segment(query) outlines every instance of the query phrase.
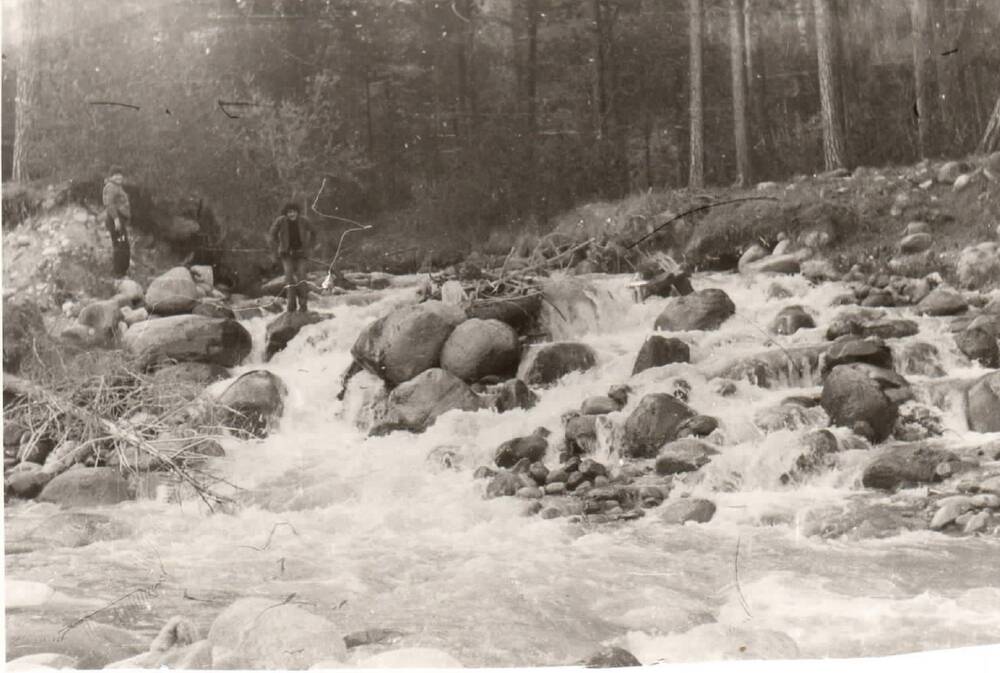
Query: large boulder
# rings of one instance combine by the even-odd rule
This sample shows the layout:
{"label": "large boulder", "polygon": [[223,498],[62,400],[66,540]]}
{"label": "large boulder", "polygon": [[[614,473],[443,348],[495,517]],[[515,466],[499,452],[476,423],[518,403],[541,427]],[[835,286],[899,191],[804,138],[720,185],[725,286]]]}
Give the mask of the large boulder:
{"label": "large boulder", "polygon": [[279,420],[284,409],[284,399],[287,395],[287,388],[279,377],[267,370],[256,370],[245,373],[233,382],[219,397],[218,402],[226,409],[224,424],[242,434],[259,437],[267,436],[270,427]]}
{"label": "large boulder", "polygon": [[65,507],[87,507],[118,504],[116,503],[134,499],[134,490],[130,483],[114,469],[107,467],[81,467],[63,473],[53,478],[42,490],[37,499],[41,501],[55,503]]}
{"label": "large boulder", "polygon": [[815,321],[811,315],[801,305],[792,305],[784,308],[780,311],[770,325],[770,331],[775,334],[780,335],[790,335],[801,329],[807,329],[816,327]]}
{"label": "large boulder", "polygon": [[174,267],[152,281],[146,291],[145,298],[145,304],[148,311],[152,314],[167,316],[188,313],[195,307],[201,295],[189,270],[184,267]]}
{"label": "large boulder", "polygon": [[916,305],[916,312],[922,315],[937,316],[948,316],[966,312],[968,304],[962,295],[956,291],[945,288],[938,288],[933,290]]}
{"label": "large boulder", "polygon": [[824,356],[822,370],[824,374],[839,365],[854,363],[864,363],[887,369],[893,369],[893,358],[891,349],[880,339],[876,337],[862,339],[850,337],[844,337],[836,341],[829,347]]}
{"label": "large boulder", "polygon": [[291,340],[295,338],[303,327],[321,322],[325,317],[313,311],[296,311],[294,312],[285,312],[281,314],[267,325],[266,330],[265,353],[264,357],[265,361],[270,360],[273,355],[284,349]]}
{"label": "large boulder", "polygon": [[500,320],[471,318],[460,324],[455,328],[445,342],[440,355],[441,368],[447,370],[466,382],[475,382],[486,376],[500,376],[506,378],[515,374],[520,359],[520,345],[518,336],[514,329]]}
{"label": "large boulder", "polygon": [[422,432],[434,423],[439,416],[451,410],[475,411],[481,407],[480,400],[467,384],[452,374],[440,368],[433,368],[425,371],[393,389],[386,400],[384,410],[370,434],[379,435],[400,429],[415,432]]}
{"label": "large boulder", "polygon": [[707,464],[718,452],[710,443],[691,437],[686,437],[668,443],[661,449],[656,459],[655,468],[658,475],[668,475],[694,471]]}
{"label": "large boulder", "polygon": [[715,330],[735,313],[735,305],[725,292],[719,289],[712,288],[698,291],[688,295],[671,299],[667,305],[655,321],[655,329],[661,331]]}
{"label": "large boulder", "polygon": [[824,381],[820,404],[830,417],[832,424],[846,427],[874,442],[881,442],[891,434],[898,414],[897,404],[883,391],[884,385],[878,376],[879,368],[858,363],[835,366]]}
{"label": "large boulder", "polygon": [[909,445],[888,448],[874,457],[865,468],[862,477],[862,483],[865,487],[886,490],[893,490],[897,488],[937,482],[942,479],[938,469],[939,465],[956,460],[956,455],[924,446],[913,447]]}
{"label": "large boulder", "polygon": [[251,352],[252,340],[248,331],[236,321],[191,315],[179,315],[137,323],[128,328],[124,336],[124,346],[136,359],[141,368],[172,361],[185,362],[199,362],[229,367],[237,365]]}
{"label": "large boulder", "polygon": [[596,363],[596,356],[593,349],[586,344],[574,342],[557,342],[533,346],[522,357],[516,376],[529,385],[545,385],[553,383],[570,372],[590,370]]}
{"label": "large boulder", "polygon": [[685,363],[690,362],[690,348],[686,343],[677,338],[658,335],[650,335],[641,347],[634,364],[632,374],[637,374],[647,369],[673,363]]}
{"label": "large boulder", "polygon": [[428,301],[423,303],[399,308],[366,327],[358,337],[351,350],[352,355],[364,367],[391,385],[398,385],[429,369],[439,367],[441,350],[454,328],[467,318],[461,308],[438,301]]}
{"label": "large boulder", "polygon": [[623,436],[623,454],[632,457],[654,457],[666,443],[677,438],[678,431],[684,421],[696,415],[695,411],[673,396],[665,393],[655,393],[644,396],[625,422]]}
{"label": "large boulder", "polygon": [[1000,432],[1000,372],[991,372],[977,380],[968,390],[966,394],[966,410],[968,423],[971,430],[978,432]]}
{"label": "large boulder", "polygon": [[954,335],[956,344],[961,352],[972,361],[979,362],[982,366],[990,368],[1000,368],[1000,350],[996,336],[983,327],[975,327],[971,326]]}
{"label": "large boulder", "polygon": [[997,285],[1000,281],[1000,254],[996,243],[990,242],[964,248],[960,254],[956,266],[956,274],[960,284],[964,287],[977,289]]}
{"label": "large boulder", "polygon": [[241,598],[224,610],[211,625],[207,638],[212,644],[213,665],[217,668],[249,668],[303,670],[319,661],[330,660],[341,662],[346,658],[346,648],[342,635],[333,623],[281,598],[255,598]]}

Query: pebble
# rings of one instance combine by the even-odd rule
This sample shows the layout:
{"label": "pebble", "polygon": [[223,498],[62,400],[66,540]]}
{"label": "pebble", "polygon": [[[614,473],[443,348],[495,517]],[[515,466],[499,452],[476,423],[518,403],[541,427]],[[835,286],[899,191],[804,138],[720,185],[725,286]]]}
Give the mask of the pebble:
{"label": "pebble", "polygon": [[545,485],[544,489],[546,494],[551,495],[560,495],[565,494],[567,490],[565,482],[553,482]]}
{"label": "pebble", "polygon": [[527,486],[519,489],[516,493],[518,497],[526,499],[535,499],[540,498],[545,494],[542,490],[536,486]]}
{"label": "pebble", "polygon": [[540,514],[541,518],[547,520],[562,517],[562,511],[555,507],[549,507],[542,510]]}

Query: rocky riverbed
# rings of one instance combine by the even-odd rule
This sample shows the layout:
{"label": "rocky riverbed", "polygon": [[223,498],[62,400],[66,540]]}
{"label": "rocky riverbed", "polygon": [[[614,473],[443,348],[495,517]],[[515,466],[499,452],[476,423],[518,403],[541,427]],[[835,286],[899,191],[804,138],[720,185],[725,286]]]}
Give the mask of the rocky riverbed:
{"label": "rocky riverbed", "polygon": [[[83,344],[114,338],[154,376],[196,381],[231,414],[221,420],[226,433],[196,463],[232,501],[213,512],[169,472],[143,470],[138,478],[98,464],[8,464],[6,528],[8,658],[46,654],[48,666],[98,667],[120,660],[131,666],[307,668],[316,665],[540,666],[584,661],[644,663],[711,659],[864,656],[995,642],[1000,620],[996,563],[1000,549],[1000,403],[995,357],[1000,311],[992,294],[948,287],[940,278],[853,274],[828,281],[794,251],[765,251],[739,274],[695,274],[686,296],[634,298],[628,276],[590,275],[548,278],[534,330],[477,318],[439,300],[419,302],[422,280],[405,276],[321,299],[316,314],[276,318],[262,302],[217,300],[201,271],[175,270],[147,288],[120,287],[112,311],[92,310],[65,337]],[[363,365],[344,385],[352,360]]]}

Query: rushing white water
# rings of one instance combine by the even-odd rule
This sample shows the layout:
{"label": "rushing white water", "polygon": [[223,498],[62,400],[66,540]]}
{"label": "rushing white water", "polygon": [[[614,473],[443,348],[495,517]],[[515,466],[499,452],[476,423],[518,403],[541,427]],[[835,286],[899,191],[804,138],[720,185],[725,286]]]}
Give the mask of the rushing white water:
{"label": "rushing white water", "polygon": [[[344,633],[379,627],[404,632],[398,647],[437,647],[474,666],[534,666],[570,663],[608,642],[626,646],[645,663],[722,658],[867,656],[1000,641],[1000,542],[995,538],[957,538],[922,530],[877,540],[854,535],[828,541],[814,535],[816,516],[847,509],[859,494],[865,449],[844,452],[835,469],[792,487],[781,483],[806,428],[764,434],[754,419],[760,410],[802,390],[815,391],[818,380],[792,380],[793,386],[771,390],[740,382],[735,395],[721,397],[705,375],[725,359],[770,348],[817,343],[837,309],[828,306],[846,288],[833,283],[815,287],[798,277],[779,281],[795,296],[779,301],[765,298],[771,281],[710,274],[695,278],[695,286],[724,288],[736,304],[738,313],[716,332],[682,334],[691,346],[693,365],[670,365],[630,377],[634,357],[666,300],[632,301],[625,276],[569,282],[547,310],[555,337],[586,341],[598,352],[597,368],[568,375],[531,410],[450,412],[422,435],[400,433],[365,439],[336,397],[351,345],[363,325],[416,295],[406,279],[386,291],[327,299],[336,318],[307,328],[267,365],[260,364],[265,319],[247,322],[256,342],[253,360],[235,373],[266,367],[287,382],[290,394],[279,430],[263,441],[226,441],[227,454],[215,467],[242,490],[236,512],[208,515],[198,501],[143,500],[101,510],[132,528],[133,535],[112,542],[7,555],[8,578],[44,583],[65,599],[17,608],[66,624],[138,587],[157,585],[143,602],[103,612],[97,619],[151,634],[174,613],[190,616],[203,628],[237,596],[295,597],[307,608],[332,620]],[[524,500],[483,498],[484,483],[471,478],[500,442],[544,425],[553,431],[549,444],[561,442],[560,414],[626,380],[634,390],[629,406],[612,418],[622,419],[645,393],[668,389],[678,376],[692,384],[690,405],[722,420],[720,453],[698,478],[679,479],[674,492],[709,496],[719,507],[707,525],[666,526],[652,509],[638,521],[598,525],[523,516]],[[933,344],[949,377],[967,379],[983,372],[961,356],[939,320],[916,318],[922,332],[893,346],[897,353],[915,340]],[[765,328],[780,308],[794,302],[813,308],[820,328],[772,338]],[[56,509],[51,505],[30,503],[7,508],[7,540],[22,538]],[[955,395],[938,394],[949,445],[966,446],[986,438],[968,431]],[[435,457],[446,450],[457,456],[457,469],[445,468]],[[826,424],[819,410],[805,421],[815,428]],[[927,377],[907,374],[919,386]]]}

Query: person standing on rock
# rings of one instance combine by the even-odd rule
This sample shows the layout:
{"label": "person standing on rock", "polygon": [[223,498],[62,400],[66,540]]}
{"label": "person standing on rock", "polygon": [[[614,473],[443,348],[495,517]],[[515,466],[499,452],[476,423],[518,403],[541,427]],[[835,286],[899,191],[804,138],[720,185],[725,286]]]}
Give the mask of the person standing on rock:
{"label": "person standing on rock", "polygon": [[285,288],[288,312],[307,311],[308,288],[304,270],[305,261],[316,240],[315,231],[311,223],[301,215],[301,210],[298,204],[291,202],[284,206],[282,213],[273,223],[269,231],[269,240],[274,251],[282,263],[285,279]]}
{"label": "person standing on rock", "polygon": [[114,277],[124,277],[127,273],[130,266],[130,248],[128,230],[131,219],[130,200],[122,185],[124,181],[123,170],[120,166],[111,166],[109,177],[105,180],[102,196],[103,204],[106,210],[106,224],[111,238],[112,248],[112,269]]}

